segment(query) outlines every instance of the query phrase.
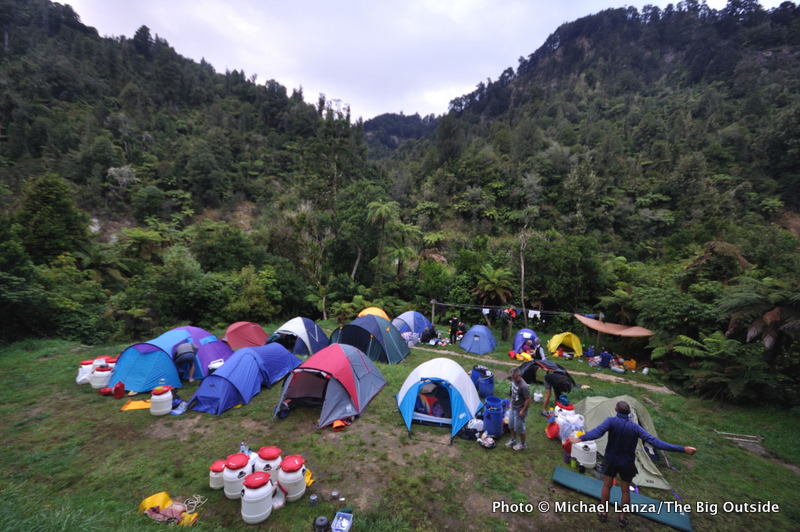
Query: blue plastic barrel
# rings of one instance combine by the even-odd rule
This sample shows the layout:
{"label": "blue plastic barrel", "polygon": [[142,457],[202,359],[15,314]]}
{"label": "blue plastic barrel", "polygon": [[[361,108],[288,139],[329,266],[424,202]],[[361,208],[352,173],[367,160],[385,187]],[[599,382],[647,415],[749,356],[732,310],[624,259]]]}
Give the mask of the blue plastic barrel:
{"label": "blue plastic barrel", "polygon": [[486,398],[493,395],[494,391],[494,379],[493,375],[485,377],[480,377],[478,381],[477,388],[478,393],[480,398]]}
{"label": "blue plastic barrel", "polygon": [[502,400],[496,396],[490,395],[485,399],[484,410],[484,430],[491,436],[495,438],[502,436],[502,421],[503,417]]}

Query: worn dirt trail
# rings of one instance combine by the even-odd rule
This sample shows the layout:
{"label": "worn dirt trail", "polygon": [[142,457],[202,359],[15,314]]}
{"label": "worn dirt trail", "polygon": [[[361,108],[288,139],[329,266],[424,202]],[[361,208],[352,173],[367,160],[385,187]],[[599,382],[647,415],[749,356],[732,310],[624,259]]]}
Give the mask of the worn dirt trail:
{"label": "worn dirt trail", "polygon": [[[570,374],[585,376],[611,382],[627,384],[633,386],[639,387],[655,393],[674,394],[675,392],[662,385],[659,386],[650,384],[633,381],[617,376],[604,373],[590,373],[570,370]],[[437,353],[441,353],[479,361],[489,363],[507,366],[518,366],[519,362],[506,361],[490,359],[483,357],[461,353],[449,350],[441,350],[415,346],[416,349]]]}

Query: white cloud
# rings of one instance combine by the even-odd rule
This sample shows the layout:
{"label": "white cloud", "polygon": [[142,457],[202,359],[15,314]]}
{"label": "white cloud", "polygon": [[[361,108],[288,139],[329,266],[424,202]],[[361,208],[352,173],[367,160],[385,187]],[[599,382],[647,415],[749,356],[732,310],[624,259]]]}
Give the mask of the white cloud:
{"label": "white cloud", "polygon": [[[664,7],[669,1],[575,0],[566,3],[546,0],[369,0],[284,2],[276,0],[68,0],[85,23],[96,27],[101,35],[132,35],[139,26],[148,25],[153,33],[167,39],[179,54],[197,60],[204,58],[220,72],[234,69],[257,74],[260,82],[273,78],[291,89],[302,85],[307,99],[315,103],[320,92],[351,105],[353,115],[368,118],[381,113],[403,110],[407,114],[445,113],[450,100],[472,90],[478,82],[497,77],[506,67],[517,67],[517,58],[533,53],[560,24],[614,6],[655,4]],[[725,6],[725,0],[710,0],[709,5],[719,9]],[[761,4],[773,8],[780,0],[768,0]]]}

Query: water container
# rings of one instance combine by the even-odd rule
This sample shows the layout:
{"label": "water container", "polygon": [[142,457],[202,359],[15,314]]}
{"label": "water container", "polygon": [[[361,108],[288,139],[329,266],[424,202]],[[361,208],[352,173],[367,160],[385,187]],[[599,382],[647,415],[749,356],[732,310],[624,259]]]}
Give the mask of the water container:
{"label": "water container", "polygon": [[155,416],[160,416],[169,414],[172,409],[173,398],[172,387],[167,385],[156,386],[151,392],[150,407],[150,413]]}
{"label": "water container", "polygon": [[115,366],[118,360],[118,357],[109,357],[107,360],[107,364],[113,369]]}
{"label": "water container", "polygon": [[222,489],[224,486],[224,480],[223,475],[225,468],[225,460],[218,460],[213,462],[209,468],[209,487],[212,489]]}
{"label": "water container", "polygon": [[112,375],[112,370],[108,365],[96,367],[89,378],[89,381],[93,389],[98,389],[102,388],[107,387]]}
{"label": "water container", "polygon": [[583,442],[572,444],[571,455],[582,467],[593,467],[596,465],[597,451],[596,441],[586,441]]}
{"label": "water container", "polygon": [[282,450],[280,448],[272,446],[266,446],[259,449],[256,456],[254,466],[254,471],[264,471],[276,474],[280,467]]}
{"label": "water container", "polygon": [[494,391],[494,375],[489,371],[487,375],[479,378],[478,383],[477,390],[480,398],[484,398],[493,395]]}
{"label": "water container", "polygon": [[484,430],[492,437],[497,438],[501,436],[503,427],[502,422],[503,417],[502,400],[499,398],[491,395],[485,398],[484,413]]}
{"label": "water container", "polygon": [[305,475],[306,470],[303,457],[299,455],[291,455],[286,457],[282,460],[278,474],[278,483],[281,489],[286,495],[286,501],[291,502],[298,500],[302,497],[306,490]]}
{"label": "water container", "polygon": [[80,362],[79,371],[76,380],[76,384],[86,384],[90,382],[90,377],[92,373],[93,369],[93,360],[85,360]]}
{"label": "water container", "polygon": [[107,361],[106,357],[98,357],[93,360],[93,369],[97,369],[99,367],[107,365]]}
{"label": "water container", "polygon": [[243,453],[237,453],[228,456],[225,465],[225,469],[223,473],[224,490],[225,496],[229,499],[241,499],[243,482],[245,477],[249,472],[248,467],[250,460],[249,456]]}
{"label": "water container", "polygon": [[244,521],[249,524],[255,524],[260,523],[267,519],[271,513],[273,508],[273,496],[277,488],[272,481],[268,472],[259,471],[247,475],[243,482],[243,488],[241,494],[241,514]]}

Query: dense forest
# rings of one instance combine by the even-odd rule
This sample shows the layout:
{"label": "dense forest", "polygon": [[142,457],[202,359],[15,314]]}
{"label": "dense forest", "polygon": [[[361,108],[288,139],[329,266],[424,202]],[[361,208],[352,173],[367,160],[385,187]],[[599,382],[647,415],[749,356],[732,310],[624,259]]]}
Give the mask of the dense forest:
{"label": "dense forest", "polygon": [[[299,315],[347,320],[370,302],[393,312],[430,309],[430,300],[476,305],[515,305],[554,311],[602,313],[610,321],[643,325],[657,332],[643,350],[674,384],[696,394],[745,401],[777,399],[800,404],[800,35],[800,8],[788,1],[767,12],[752,0],[732,0],[719,12],[693,0],[665,7],[611,9],[562,25],[531,55],[451,102],[449,113],[436,118],[385,114],[364,123],[352,121],[349,112],[321,94],[316,105],[306,103],[302,92],[234,70],[219,75],[209,63],[185,59],[144,25],[131,37],[102,38],[68,6],[40,0],[0,0],[0,298],[2,342],[33,336],[57,336],[89,342],[142,338],[171,325],[190,323],[215,328],[237,320],[267,321]],[[555,318],[542,328],[575,327]]]}

